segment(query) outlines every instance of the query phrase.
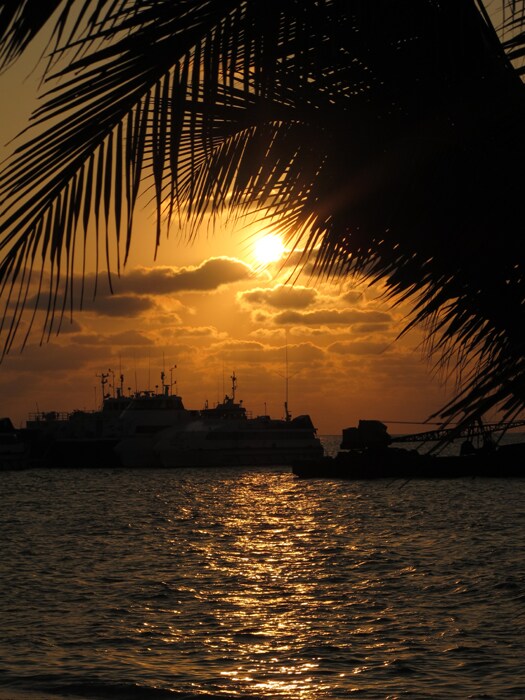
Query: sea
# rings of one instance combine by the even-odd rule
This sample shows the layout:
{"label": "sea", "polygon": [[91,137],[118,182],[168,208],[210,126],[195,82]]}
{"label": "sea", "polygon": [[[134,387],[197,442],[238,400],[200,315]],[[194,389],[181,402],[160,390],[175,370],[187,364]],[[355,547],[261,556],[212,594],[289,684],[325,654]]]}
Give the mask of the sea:
{"label": "sea", "polygon": [[[30,469],[0,473],[0,699],[5,700],[235,700],[398,699],[525,699],[525,479],[474,479],[350,481],[296,478],[289,468],[180,469],[176,470],[76,469]],[[336,450],[339,437],[322,436],[327,451]]]}

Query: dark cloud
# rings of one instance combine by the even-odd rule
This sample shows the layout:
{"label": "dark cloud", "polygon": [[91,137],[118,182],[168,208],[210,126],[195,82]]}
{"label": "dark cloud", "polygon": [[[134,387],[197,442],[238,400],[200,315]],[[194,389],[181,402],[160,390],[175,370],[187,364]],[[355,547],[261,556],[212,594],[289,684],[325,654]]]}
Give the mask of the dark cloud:
{"label": "dark cloud", "polygon": [[[151,299],[131,294],[112,294],[106,291],[100,291],[94,299],[92,295],[84,297],[81,310],[79,305],[80,297],[77,298],[76,313],[85,312],[111,317],[134,317],[145,313],[156,306]],[[42,295],[37,300],[36,296],[28,300],[28,307],[35,306],[41,312],[45,312],[48,306],[48,299],[46,295]],[[55,316],[53,326],[56,329],[60,323],[60,311],[63,305],[63,297],[58,294],[57,299]],[[69,319],[63,319],[60,330],[66,332],[69,323]]]}
{"label": "dark cloud", "polygon": [[383,342],[381,342],[363,340],[360,341],[336,342],[327,347],[328,351],[342,355],[376,355],[384,353],[389,346]]}
{"label": "dark cloud", "polygon": [[60,326],[60,335],[71,334],[75,334],[79,333],[82,329],[82,327],[77,321],[73,319],[68,318],[63,320]]}
{"label": "dark cloud", "polygon": [[304,250],[295,249],[288,253],[281,263],[281,268],[291,268],[293,274],[296,272],[300,272],[308,276],[312,274],[313,272],[315,257],[315,253],[306,254]]}
{"label": "dark cloud", "polygon": [[251,304],[265,304],[274,308],[287,309],[303,309],[315,303],[318,295],[315,289],[302,286],[293,287],[293,286],[279,285],[271,289],[258,288],[244,292],[239,295],[240,299]]}
{"label": "dark cloud", "polygon": [[253,313],[253,320],[255,323],[262,324],[270,323],[272,320],[272,316],[268,313],[264,312],[266,311],[257,310],[257,311]]}
{"label": "dark cloud", "polygon": [[354,305],[360,302],[364,302],[364,296],[363,292],[358,291],[354,290],[350,290],[342,296],[342,300]]}
{"label": "dark cloud", "polygon": [[99,315],[111,317],[137,317],[155,308],[154,302],[150,299],[144,296],[135,296],[131,294],[115,294],[114,296],[102,297],[97,297],[95,300],[84,306],[84,311],[89,312],[95,312]]}
{"label": "dark cloud", "polygon": [[159,295],[185,291],[211,291],[223,285],[248,279],[253,276],[253,271],[248,265],[239,260],[226,257],[210,258],[199,266],[176,269],[171,267],[145,268],[138,268],[127,273],[120,278],[116,287],[119,293],[123,292],[146,295]]}
{"label": "dark cloud", "polygon": [[[250,266],[239,260],[226,257],[209,258],[198,267],[175,268],[169,267],[147,268],[137,268],[118,277],[112,276],[113,292],[110,288],[107,273],[91,274],[86,275],[82,306],[82,311],[110,317],[137,317],[155,308],[155,301],[150,297],[186,291],[212,291],[224,285],[252,278],[254,273]],[[27,305],[44,312],[48,306],[48,294],[41,294],[37,300],[36,295],[28,299]],[[80,279],[75,280],[74,307],[80,312]],[[63,307],[63,295],[58,293],[55,308],[59,310]]]}
{"label": "dark cloud", "polygon": [[314,311],[302,313],[297,311],[286,311],[276,315],[274,318],[275,323],[281,325],[349,325],[360,323],[387,323],[392,320],[391,315],[387,313],[378,311],[344,310],[327,309]]}
{"label": "dark cloud", "polygon": [[365,334],[373,332],[376,333],[388,333],[391,329],[391,323],[373,323],[359,323],[352,326],[352,333],[355,334],[356,332]]}

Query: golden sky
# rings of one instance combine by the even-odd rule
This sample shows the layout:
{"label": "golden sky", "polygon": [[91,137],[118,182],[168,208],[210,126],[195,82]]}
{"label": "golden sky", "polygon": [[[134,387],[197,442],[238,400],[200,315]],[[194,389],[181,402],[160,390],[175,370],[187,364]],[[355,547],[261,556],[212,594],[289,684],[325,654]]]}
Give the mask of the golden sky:
{"label": "golden sky", "polygon": [[[18,427],[23,425],[30,411],[95,409],[102,401],[98,375],[112,370],[116,384],[122,371],[125,389],[155,389],[163,369],[188,408],[201,408],[206,400],[212,404],[230,390],[230,376],[234,370],[238,379],[237,396],[254,415],[267,412],[274,417],[284,416],[286,357],[288,361],[289,408],[293,416],[309,412],[320,434],[335,434],[362,419],[422,421],[444,404],[453,386],[444,387],[421,356],[421,336],[415,332],[396,342],[407,308],[391,308],[379,300],[380,291],[344,278],[324,282],[310,278],[307,268],[294,284],[288,282],[295,258],[284,252],[280,260],[264,264],[255,246],[260,236],[233,224],[218,224],[213,231],[202,232],[193,244],[188,244],[183,233],[173,229],[154,259],[155,220],[145,198],[143,210],[138,211],[130,260],[119,278],[114,278],[114,295],[110,294],[102,271],[96,300],[87,295],[84,310],[64,319],[60,332],[41,343],[38,322],[23,353],[13,351],[0,366],[0,416],[9,416]],[[37,75],[24,79],[36,59],[35,53],[0,78],[3,100],[2,145],[25,125],[36,91]],[[408,429],[390,424],[391,433]],[[92,288],[93,272],[88,272],[87,287]]]}

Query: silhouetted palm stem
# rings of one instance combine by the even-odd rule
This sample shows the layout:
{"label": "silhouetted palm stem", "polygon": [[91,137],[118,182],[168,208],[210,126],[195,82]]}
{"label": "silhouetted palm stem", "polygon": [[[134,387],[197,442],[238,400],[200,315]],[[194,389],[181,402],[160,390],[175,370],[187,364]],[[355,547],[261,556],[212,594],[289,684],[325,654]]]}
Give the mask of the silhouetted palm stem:
{"label": "silhouetted palm stem", "polygon": [[503,3],[508,13],[506,41],[500,42],[481,1],[299,0],[271,3],[252,0],[159,0],[149,3],[126,0],[65,0],[41,8],[39,0],[26,0],[17,5],[0,0],[0,55],[7,63],[20,53],[57,6],[55,48],[48,67],[55,81],[35,115],[36,135],[22,143],[4,169],[0,190],[3,203],[0,276],[6,307],[5,351],[9,350],[35,284],[34,307],[42,295],[49,298],[46,333],[83,292],[73,284],[77,248],[85,252],[91,236],[102,237],[109,271],[112,243],[127,257],[132,234],[133,213],[144,177],[149,176],[158,213],[156,237],[160,242],[162,214],[184,216],[196,230],[206,214],[219,215],[227,206],[242,212],[257,210],[314,258],[317,272],[328,275],[362,274],[385,281],[392,300],[412,300],[415,312],[407,327],[424,324],[428,331],[427,349],[444,366],[461,369],[462,382],[455,400],[443,409],[443,416],[472,418],[498,406],[508,419],[525,406],[523,362],[524,295],[521,200],[524,184],[522,131],[525,114],[524,90],[518,64],[524,45],[522,3]]}

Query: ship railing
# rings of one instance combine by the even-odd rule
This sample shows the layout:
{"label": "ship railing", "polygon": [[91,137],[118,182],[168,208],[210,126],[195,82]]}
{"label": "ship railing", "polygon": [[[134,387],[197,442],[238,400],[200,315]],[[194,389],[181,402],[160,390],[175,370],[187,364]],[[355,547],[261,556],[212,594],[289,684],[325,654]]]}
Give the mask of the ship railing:
{"label": "ship railing", "polygon": [[46,423],[57,421],[67,421],[71,413],[67,412],[47,411],[49,412],[37,412],[28,414],[28,420],[32,422],[48,422]]}

